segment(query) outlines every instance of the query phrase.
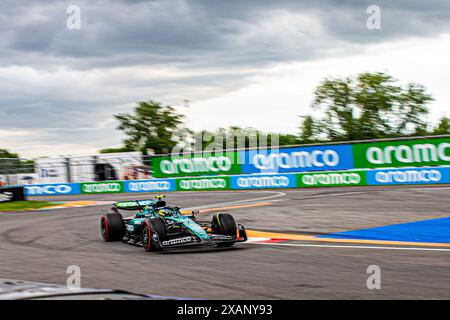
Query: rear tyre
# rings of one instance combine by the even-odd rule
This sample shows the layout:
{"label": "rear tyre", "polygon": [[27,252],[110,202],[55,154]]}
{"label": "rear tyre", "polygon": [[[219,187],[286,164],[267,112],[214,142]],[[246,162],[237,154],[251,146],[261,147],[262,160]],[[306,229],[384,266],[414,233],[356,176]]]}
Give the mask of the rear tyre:
{"label": "rear tyre", "polygon": [[148,252],[161,250],[160,244],[153,239],[153,236],[155,233],[158,237],[159,241],[165,241],[167,238],[167,233],[164,222],[158,219],[152,219],[144,221],[142,228],[142,242],[144,249]]}
{"label": "rear tyre", "polygon": [[101,234],[104,240],[104,241],[108,242],[121,241],[125,234],[125,228],[122,216],[120,213],[109,213],[101,216],[100,226]]}
{"label": "rear tyre", "polygon": [[[236,223],[232,215],[225,213],[219,213],[213,216],[211,225],[212,233],[214,234],[218,234],[222,235],[231,236],[235,238],[237,234],[237,228]],[[218,243],[218,247],[228,247],[234,245],[235,242],[228,242],[224,243]]]}

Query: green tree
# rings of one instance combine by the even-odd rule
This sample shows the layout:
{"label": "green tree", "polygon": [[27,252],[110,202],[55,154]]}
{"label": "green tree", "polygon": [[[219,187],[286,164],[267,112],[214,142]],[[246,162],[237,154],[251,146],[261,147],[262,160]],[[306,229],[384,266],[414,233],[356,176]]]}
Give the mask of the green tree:
{"label": "green tree", "polygon": [[300,143],[300,142],[297,136],[292,134],[279,134],[279,145],[282,146],[295,145]]}
{"label": "green tree", "polygon": [[0,159],[4,159],[9,158],[9,159],[14,158],[19,158],[19,155],[18,154],[10,153],[8,150],[4,149],[0,149]]}
{"label": "green tree", "polygon": [[196,134],[197,146],[204,150],[207,148],[210,150],[214,149],[219,150],[230,149],[262,147],[269,147],[275,144],[280,146],[287,145],[294,145],[299,143],[298,139],[295,135],[289,134],[282,134],[266,133],[253,128],[243,128],[235,126],[227,128],[220,128],[212,132],[206,130]]}
{"label": "green tree", "polygon": [[300,142],[303,143],[309,143],[317,140],[316,133],[317,135],[317,127],[313,117],[311,116],[305,116],[302,122],[300,129]]}
{"label": "green tree", "polygon": [[433,134],[436,135],[441,135],[450,134],[450,118],[446,117],[442,117],[439,122],[435,129],[433,130]]}
{"label": "green tree", "polygon": [[257,130],[253,128],[243,128],[236,126],[232,126],[228,128],[219,128],[214,131],[209,131],[205,130],[200,132],[196,134],[197,146],[201,146],[202,150],[208,149],[209,150],[215,149],[218,150],[229,149],[246,148],[250,147],[252,143],[256,143],[261,137],[261,133]]}
{"label": "green tree", "polygon": [[11,153],[5,149],[0,149],[0,174],[6,174],[27,173],[34,172],[34,161],[30,160],[26,160],[20,159],[20,155],[15,153]]}
{"label": "green tree", "polygon": [[135,151],[130,149],[127,147],[118,147],[116,148],[108,148],[102,149],[99,151],[101,154],[116,153],[128,152]]}
{"label": "green tree", "polygon": [[427,105],[433,100],[422,85],[411,83],[404,86],[398,85],[394,78],[384,73],[363,73],[355,77],[351,77],[331,79],[324,79],[315,90],[315,98],[313,104],[313,108],[318,111],[323,111],[324,115],[319,121],[318,130],[328,140],[334,141],[372,139],[419,134],[427,133],[426,117],[429,111]]}
{"label": "green tree", "polygon": [[139,102],[133,114],[127,113],[118,114],[114,116],[119,122],[118,129],[124,132],[127,137],[124,141],[124,148],[127,150],[140,151],[144,154],[148,154],[147,150],[153,150],[155,154],[160,154],[169,152],[176,146],[178,142],[174,135],[177,131],[182,132],[182,127],[183,115],[177,113],[173,107],[169,106],[163,106],[160,102],[150,101],[146,101]]}

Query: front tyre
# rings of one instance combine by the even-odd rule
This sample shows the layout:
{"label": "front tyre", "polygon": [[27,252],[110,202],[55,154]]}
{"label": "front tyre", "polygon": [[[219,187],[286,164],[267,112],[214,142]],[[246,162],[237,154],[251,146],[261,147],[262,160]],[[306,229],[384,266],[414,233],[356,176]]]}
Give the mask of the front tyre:
{"label": "front tyre", "polygon": [[[218,234],[222,235],[229,236],[236,238],[237,232],[237,228],[236,223],[232,215],[225,213],[219,213],[213,216],[211,225],[212,233],[214,234]],[[218,247],[227,247],[231,246],[236,242],[226,242],[222,243],[218,243]]]}
{"label": "front tyre", "polygon": [[120,213],[109,213],[101,216],[100,226],[101,234],[104,241],[108,242],[121,241],[125,234],[125,228],[122,216]]}
{"label": "front tyre", "polygon": [[144,248],[146,252],[156,251],[160,251],[161,249],[159,242],[155,240],[153,236],[156,235],[159,241],[164,241],[167,237],[166,229],[164,223],[160,220],[154,219],[144,221],[142,228],[142,243]]}

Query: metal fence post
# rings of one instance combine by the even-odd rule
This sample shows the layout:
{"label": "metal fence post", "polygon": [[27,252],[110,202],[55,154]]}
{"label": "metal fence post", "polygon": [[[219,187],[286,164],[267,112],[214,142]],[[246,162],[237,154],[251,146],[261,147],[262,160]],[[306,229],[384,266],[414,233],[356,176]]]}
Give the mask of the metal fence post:
{"label": "metal fence post", "polygon": [[70,183],[72,182],[71,171],[70,162],[70,158],[65,158],[66,174],[67,178],[67,182]]}

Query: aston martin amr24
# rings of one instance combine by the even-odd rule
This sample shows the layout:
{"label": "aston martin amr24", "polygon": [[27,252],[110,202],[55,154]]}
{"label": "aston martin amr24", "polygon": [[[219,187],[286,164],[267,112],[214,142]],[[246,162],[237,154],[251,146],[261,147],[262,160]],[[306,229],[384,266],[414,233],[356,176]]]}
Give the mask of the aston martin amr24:
{"label": "aston martin amr24", "polygon": [[[119,241],[138,246],[142,246],[147,252],[176,248],[184,248],[196,246],[209,246],[228,247],[233,245],[237,242],[247,242],[247,235],[244,226],[236,223],[232,215],[225,213],[215,213],[210,221],[203,221],[197,218],[198,211],[193,211],[187,214],[181,211],[179,206],[170,206],[163,200],[164,196],[157,196],[155,200],[138,200],[117,202],[111,209],[110,213],[105,214],[101,217],[100,228],[103,239],[108,242]],[[132,216],[124,218],[120,211],[135,211]]]}

